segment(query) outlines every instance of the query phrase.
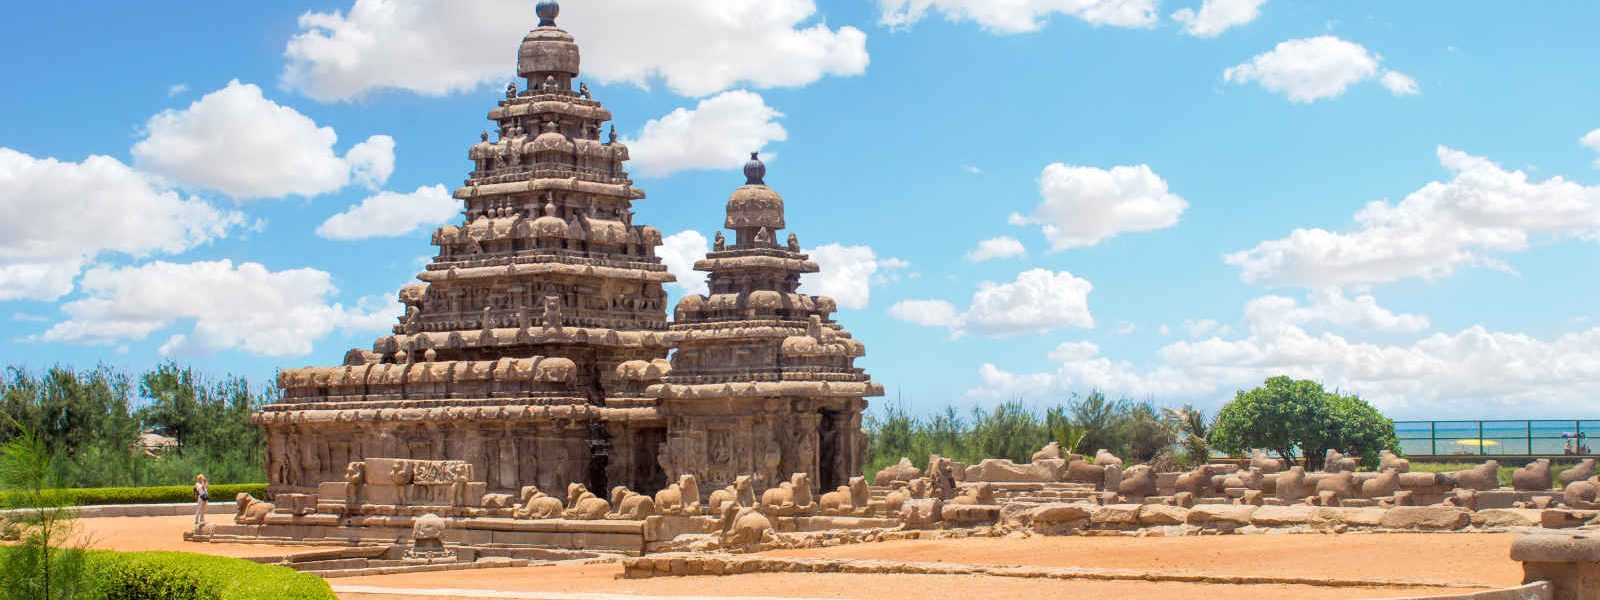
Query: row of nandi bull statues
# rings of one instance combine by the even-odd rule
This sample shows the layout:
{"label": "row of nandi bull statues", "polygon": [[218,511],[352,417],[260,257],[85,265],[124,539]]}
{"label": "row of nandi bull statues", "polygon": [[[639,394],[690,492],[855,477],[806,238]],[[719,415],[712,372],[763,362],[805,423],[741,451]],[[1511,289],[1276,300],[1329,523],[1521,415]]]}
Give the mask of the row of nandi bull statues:
{"label": "row of nandi bull statues", "polygon": [[1184,471],[1162,470],[1148,464],[1127,465],[1104,449],[1091,456],[1069,453],[1051,443],[1025,462],[989,458],[971,466],[933,454],[922,469],[905,459],[878,472],[872,485],[860,476],[833,490],[819,490],[804,472],[762,490],[755,475],[738,477],[726,488],[703,490],[694,474],[679,475],[670,486],[651,495],[616,486],[603,496],[578,482],[550,492],[528,485],[515,494],[486,493],[467,462],[375,459],[349,464],[344,481],[323,483],[314,494],[278,494],[270,504],[242,495],[235,527],[204,533],[207,539],[251,540],[316,539],[366,543],[389,538],[426,515],[444,519],[450,544],[575,548],[601,544],[613,551],[777,547],[836,539],[874,539],[885,531],[967,529],[964,535],[1003,534],[1020,530],[1049,536],[1088,530],[1132,531],[1165,526],[1162,536],[1217,531],[1216,519],[1234,519],[1222,529],[1343,526],[1383,530],[1407,530],[1419,510],[1442,530],[1489,526],[1580,526],[1591,521],[1600,505],[1600,482],[1592,459],[1555,475],[1549,461],[1536,461],[1516,470],[1509,487],[1500,487],[1496,461],[1449,473],[1415,472],[1407,460],[1385,452],[1374,471],[1360,471],[1357,460],[1330,451],[1321,470],[1313,471],[1258,452],[1243,461],[1203,465]]}
{"label": "row of nandi bull statues", "polygon": [[1207,499],[1254,505],[1300,503],[1328,506],[1392,506],[1427,505],[1547,508],[1557,506],[1583,509],[1600,508],[1600,484],[1594,459],[1586,459],[1561,473],[1558,491],[1550,459],[1538,459],[1514,471],[1510,488],[1501,486],[1498,475],[1500,464],[1494,460],[1460,471],[1437,473],[1412,472],[1410,461],[1383,450],[1376,471],[1359,472],[1360,461],[1331,449],[1325,454],[1323,470],[1313,472],[1257,450],[1243,463],[1206,464],[1186,471],[1161,473],[1148,464],[1124,468],[1123,460],[1102,449],[1092,457],[1064,453],[1054,442],[1034,454],[1028,464],[1001,459],[986,459],[972,466],[932,456],[926,470],[916,468],[908,458],[877,473],[876,482],[884,490],[892,512],[906,499],[934,495],[948,501],[995,494],[994,486],[1003,486],[1001,501],[1041,494],[1038,485],[1078,487],[1042,499],[1076,499],[1103,503],[1158,501],[1185,506]]}
{"label": "row of nandi bull statues", "polygon": [[526,520],[558,519],[587,521],[604,520],[642,520],[656,516],[720,516],[725,506],[756,510],[773,517],[812,516],[871,516],[874,512],[864,477],[852,477],[849,485],[815,495],[809,474],[796,473],[788,480],[757,494],[753,486],[754,476],[738,476],[733,484],[703,496],[696,476],[681,474],[674,483],[650,496],[618,485],[605,497],[598,496],[581,483],[570,483],[563,495],[553,495],[531,485],[522,487],[517,495],[485,493],[486,483],[473,481],[472,465],[462,462],[378,458],[349,464],[344,481],[322,483],[317,494],[279,494],[275,503],[266,503],[241,494],[237,524],[265,524],[273,513],[302,516],[320,513],[346,516],[363,515],[408,515],[425,511],[461,517],[493,517]]}

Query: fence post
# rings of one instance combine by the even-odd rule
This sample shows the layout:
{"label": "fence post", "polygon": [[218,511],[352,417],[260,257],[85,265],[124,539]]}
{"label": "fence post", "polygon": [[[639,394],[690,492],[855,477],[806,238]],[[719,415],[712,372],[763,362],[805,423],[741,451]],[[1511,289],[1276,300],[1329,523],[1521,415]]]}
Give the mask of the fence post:
{"label": "fence post", "polygon": [[1429,421],[1430,427],[1430,456],[1438,456],[1437,447],[1436,421]]}
{"label": "fence post", "polygon": [[1480,448],[1480,456],[1486,455],[1486,441],[1484,438],[1484,430],[1483,421],[1477,421],[1478,427],[1478,444]]}
{"label": "fence post", "polygon": [[1527,440],[1526,452],[1531,457],[1534,455],[1532,443],[1533,443],[1532,421],[1530,420],[1525,424],[1526,428]]}

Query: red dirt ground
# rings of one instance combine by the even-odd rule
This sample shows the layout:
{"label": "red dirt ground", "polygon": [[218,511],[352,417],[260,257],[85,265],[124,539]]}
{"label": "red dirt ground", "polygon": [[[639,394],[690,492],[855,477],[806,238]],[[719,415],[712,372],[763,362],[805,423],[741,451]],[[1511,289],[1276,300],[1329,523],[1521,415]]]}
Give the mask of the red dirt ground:
{"label": "red dirt ground", "polygon": [[[987,538],[893,542],[774,552],[770,555],[1012,565],[1064,566],[1228,575],[1325,576],[1336,579],[1406,579],[1512,587],[1521,581],[1521,566],[1508,558],[1513,534],[1402,534],[1284,535],[1270,534],[1171,538],[1079,537]],[[631,596],[756,596],[885,600],[912,597],[922,600],[968,600],[972,598],[1088,598],[1190,600],[1197,598],[1281,600],[1285,598],[1328,599],[1420,596],[1462,591],[1433,588],[1341,588],[1271,585],[1219,585],[1131,581],[1104,582],[938,575],[755,574],[737,576],[619,580],[617,563],[394,575],[330,580],[336,588],[366,585],[413,592],[390,594],[339,593],[346,600],[413,600],[419,598],[453,598],[414,590],[472,589],[553,594],[619,594]],[[100,548],[118,550],[172,550],[241,557],[278,555],[317,548],[189,543],[180,539],[192,517],[80,519],[78,525]]]}

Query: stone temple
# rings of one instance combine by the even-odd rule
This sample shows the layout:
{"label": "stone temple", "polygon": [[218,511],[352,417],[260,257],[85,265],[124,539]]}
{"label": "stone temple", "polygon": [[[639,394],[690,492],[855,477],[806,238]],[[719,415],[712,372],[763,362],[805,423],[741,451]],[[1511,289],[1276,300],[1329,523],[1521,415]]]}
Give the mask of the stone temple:
{"label": "stone temple", "polygon": [[624,171],[629,149],[604,127],[613,117],[578,80],[580,53],[573,36],[556,26],[559,6],[548,0],[537,4],[539,25],[524,37],[518,55],[518,77],[487,116],[497,127],[467,152],[474,168],[454,197],[463,203],[464,224],[443,226],[432,235],[438,255],[398,296],[407,309],[391,334],[377,339],[370,350],[351,350],[342,366],[295,369],[280,373],[281,400],[256,416],[268,438],[268,481],[273,494],[314,492],[320,482],[342,480],[350,463],[379,458],[465,462],[492,493],[513,493],[526,484],[552,490],[577,482],[597,491],[620,485],[649,493],[688,473],[713,486],[729,485],[737,475],[750,475],[759,488],[775,486],[791,473],[811,473],[813,485],[829,490],[861,471],[866,440],[860,425],[866,397],[883,394],[853,362],[865,348],[832,320],[833,299],[798,293],[800,275],[817,271],[792,234],[778,240],[785,225],[783,199],[764,182],[766,168],[755,155],[745,169],[747,182],[728,199],[725,227],[733,232],[732,244],[719,232],[714,250],[694,267],[708,274],[710,294],[684,297],[669,324],[663,285],[675,280],[656,254],[661,232],[633,221],[632,202],[646,198]]}

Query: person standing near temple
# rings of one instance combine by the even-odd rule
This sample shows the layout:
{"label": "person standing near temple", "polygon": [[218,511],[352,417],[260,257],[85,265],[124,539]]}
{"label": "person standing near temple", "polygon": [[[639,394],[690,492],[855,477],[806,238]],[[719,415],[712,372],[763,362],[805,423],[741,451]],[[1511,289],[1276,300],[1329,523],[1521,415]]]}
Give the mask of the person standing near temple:
{"label": "person standing near temple", "polygon": [[208,491],[208,481],[204,474],[197,474],[194,485],[194,492],[196,503],[196,509],[194,523],[197,532],[204,525],[205,519],[205,512],[209,500]]}

